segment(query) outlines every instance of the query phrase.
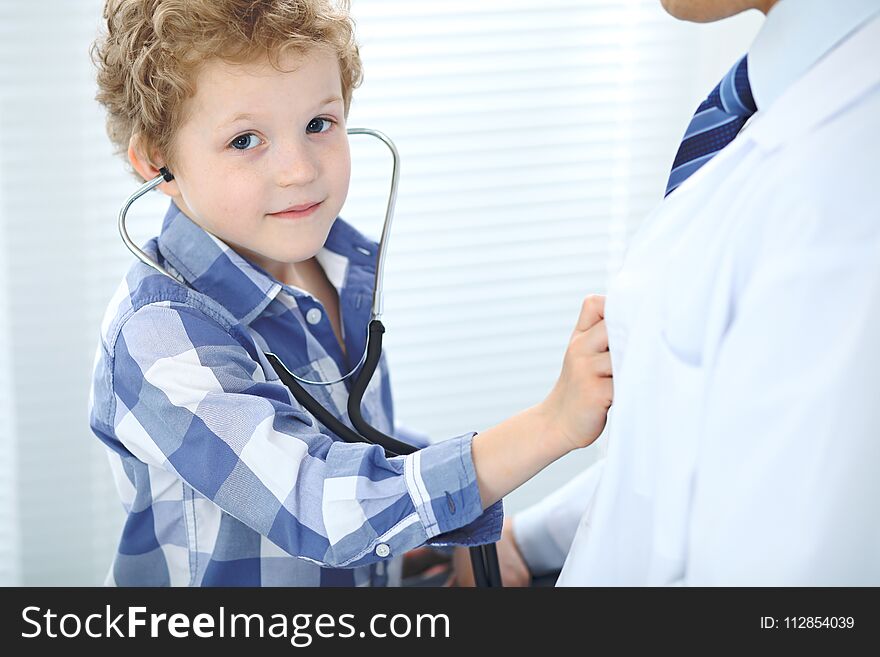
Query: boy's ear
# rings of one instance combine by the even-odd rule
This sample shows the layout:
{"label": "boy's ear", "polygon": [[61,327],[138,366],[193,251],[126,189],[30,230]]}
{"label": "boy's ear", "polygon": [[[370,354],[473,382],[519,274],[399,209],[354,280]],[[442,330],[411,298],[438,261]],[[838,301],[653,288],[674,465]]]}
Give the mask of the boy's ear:
{"label": "boy's ear", "polygon": [[[161,163],[157,165],[153,163],[162,158],[149,157],[146,153],[143,147],[143,142],[139,134],[136,133],[131,136],[128,151],[128,158],[135,170],[147,181],[151,180],[160,174],[159,169],[162,165]],[[175,197],[179,196],[179,191],[176,181],[161,183],[157,188],[168,196]]]}

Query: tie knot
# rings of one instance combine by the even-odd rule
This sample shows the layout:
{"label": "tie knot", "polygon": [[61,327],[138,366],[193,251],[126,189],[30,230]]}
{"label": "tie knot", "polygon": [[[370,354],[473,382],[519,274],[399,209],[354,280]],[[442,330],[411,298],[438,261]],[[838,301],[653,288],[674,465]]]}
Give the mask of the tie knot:
{"label": "tie knot", "polygon": [[757,111],[756,105],[752,94],[748,76],[748,70],[747,55],[745,55],[732,67],[712,93],[716,98],[714,104],[729,114],[743,118],[748,118]]}

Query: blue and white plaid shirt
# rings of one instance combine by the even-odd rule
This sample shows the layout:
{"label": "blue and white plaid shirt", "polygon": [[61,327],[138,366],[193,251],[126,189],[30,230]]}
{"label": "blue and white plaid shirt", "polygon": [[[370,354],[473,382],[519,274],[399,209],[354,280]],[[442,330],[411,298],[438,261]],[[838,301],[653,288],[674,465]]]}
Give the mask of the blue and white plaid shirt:
{"label": "blue and white plaid shirt", "polygon": [[[406,457],[386,458],[380,446],[340,442],[294,400],[263,354],[275,352],[290,371],[304,378],[330,380],[350,369],[321,304],[312,295],[282,284],[195,224],[172,203],[159,236],[146,244],[145,251],[186,286],[136,261],[112,298],[103,322],[90,400],[90,426],[108,448],[115,480],[128,516],[107,584],[125,585],[376,586],[398,581],[401,554],[417,545],[477,544],[498,540],[502,517],[501,502],[482,513],[471,453],[473,433],[434,444]],[[338,218],[317,258],[338,292],[346,353],[356,359],[363,351],[371,304],[377,246]],[[390,383],[384,358],[364,396],[363,417],[384,433],[394,432]],[[347,386],[345,382],[309,389],[319,401],[347,423]]]}

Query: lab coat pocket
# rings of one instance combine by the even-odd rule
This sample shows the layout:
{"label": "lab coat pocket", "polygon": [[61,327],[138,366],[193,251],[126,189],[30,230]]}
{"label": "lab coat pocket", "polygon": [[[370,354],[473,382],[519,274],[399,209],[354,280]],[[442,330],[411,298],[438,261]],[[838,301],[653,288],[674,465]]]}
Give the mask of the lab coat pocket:
{"label": "lab coat pocket", "polygon": [[652,563],[649,571],[651,583],[664,584],[683,575],[692,485],[698,446],[698,417],[702,407],[703,371],[702,365],[691,358],[693,352],[684,352],[673,347],[664,331],[658,338],[658,366],[664,382],[659,391],[657,442],[653,446],[654,461],[653,468],[655,474],[652,495],[653,539]]}

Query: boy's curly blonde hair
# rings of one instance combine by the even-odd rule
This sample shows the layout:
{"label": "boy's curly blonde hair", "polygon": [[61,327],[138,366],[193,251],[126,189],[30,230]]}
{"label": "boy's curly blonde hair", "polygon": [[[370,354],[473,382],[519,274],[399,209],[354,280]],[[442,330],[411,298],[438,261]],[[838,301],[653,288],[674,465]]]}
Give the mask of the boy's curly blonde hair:
{"label": "boy's curly blonde hair", "polygon": [[90,55],[97,68],[98,101],[107,109],[107,133],[119,155],[126,155],[131,135],[138,134],[144,153],[161,156],[173,172],[175,159],[175,135],[184,121],[184,101],[194,95],[197,75],[205,62],[216,58],[232,64],[248,64],[266,57],[278,71],[280,58],[288,51],[304,52],[315,47],[329,48],[338,55],[346,115],[350,106],[352,91],[361,83],[362,69],[347,0],[107,0],[103,12],[107,30],[91,46]]}

